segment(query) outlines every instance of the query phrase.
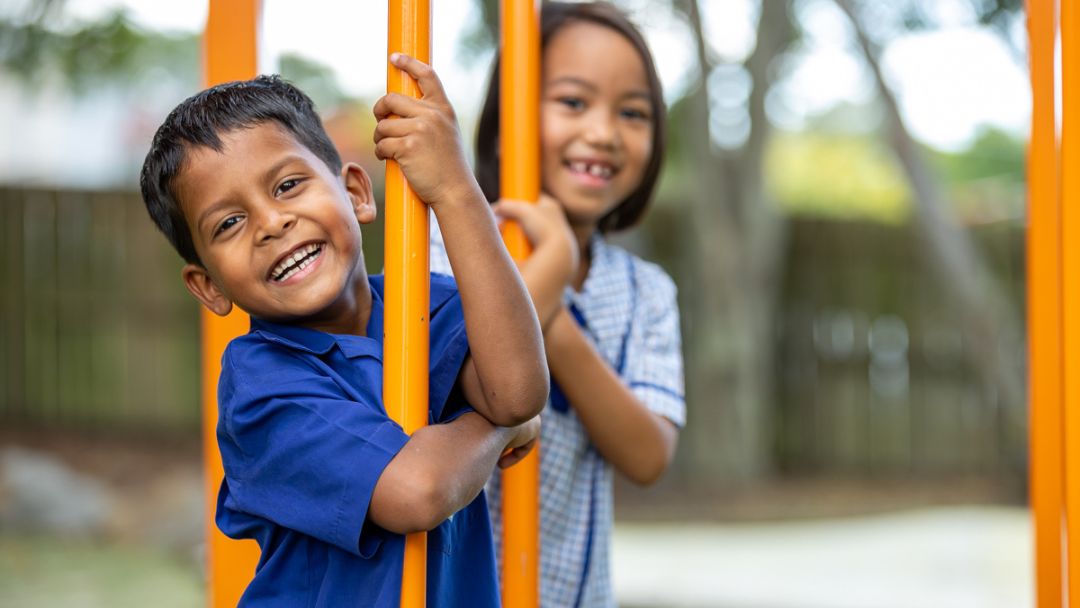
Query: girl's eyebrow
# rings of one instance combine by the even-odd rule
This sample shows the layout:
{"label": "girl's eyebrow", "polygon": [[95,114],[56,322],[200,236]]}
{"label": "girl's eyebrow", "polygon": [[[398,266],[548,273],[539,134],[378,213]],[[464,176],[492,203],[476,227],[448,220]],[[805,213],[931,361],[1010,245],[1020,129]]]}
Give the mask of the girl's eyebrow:
{"label": "girl's eyebrow", "polygon": [[[546,86],[552,86],[560,84],[573,84],[594,92],[599,88],[596,85],[582,78],[574,76],[561,76],[548,82]],[[641,98],[651,103],[653,98],[648,90],[633,90],[622,95],[622,98]]]}
{"label": "girl's eyebrow", "polygon": [[574,84],[590,90],[590,91],[594,91],[598,88],[590,82],[581,78],[573,76],[562,76],[557,78],[556,78],[547,83],[549,86],[564,83]]}

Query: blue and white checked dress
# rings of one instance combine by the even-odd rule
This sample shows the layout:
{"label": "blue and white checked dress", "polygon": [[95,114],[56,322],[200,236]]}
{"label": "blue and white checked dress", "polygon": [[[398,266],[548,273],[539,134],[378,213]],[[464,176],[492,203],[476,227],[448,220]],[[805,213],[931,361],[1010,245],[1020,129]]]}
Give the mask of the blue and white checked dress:
{"label": "blue and white checked dress", "polygon": [[[592,446],[582,424],[553,381],[551,398],[542,415],[541,448],[541,605],[545,608],[603,608],[616,606],[611,580],[610,555],[613,509],[612,468]],[[591,268],[580,293],[568,287],[563,299],[601,354],[633,392],[650,409],[681,427],[686,422],[679,320],[674,283],[662,269],[602,240],[598,235],[590,241]],[[501,477],[496,473],[486,486],[497,546],[501,538]],[[441,236],[433,220],[431,240],[431,272],[452,273]]]}

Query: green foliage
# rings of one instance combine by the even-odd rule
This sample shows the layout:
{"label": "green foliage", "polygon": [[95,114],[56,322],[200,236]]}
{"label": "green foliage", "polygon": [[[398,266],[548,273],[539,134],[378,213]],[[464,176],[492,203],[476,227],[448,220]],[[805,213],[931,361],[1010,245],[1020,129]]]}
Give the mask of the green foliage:
{"label": "green foliage", "polygon": [[32,88],[47,82],[45,76],[59,76],[77,92],[105,82],[112,83],[126,83],[154,68],[165,68],[164,72],[175,77],[186,75],[194,81],[198,73],[198,37],[192,34],[172,35],[146,31],[133,24],[125,10],[119,8],[100,20],[65,29],[54,29],[46,25],[44,19],[21,22],[13,20],[0,20],[0,66],[20,78],[27,87]]}
{"label": "green foliage", "polygon": [[931,158],[941,178],[948,184],[952,185],[977,180],[995,179],[1004,182],[1024,183],[1025,177],[1025,153],[1023,141],[1013,135],[996,128],[982,128],[970,148],[956,153],[934,152]]}
{"label": "green foliage", "polygon": [[280,72],[281,76],[293,83],[311,97],[320,111],[327,111],[340,105],[350,98],[340,88],[335,72],[327,66],[294,53],[285,53],[280,58]]}
{"label": "green foliage", "polygon": [[766,153],[765,164],[766,184],[781,208],[792,215],[825,217],[843,219],[867,219],[890,223],[905,221],[909,213],[910,192],[903,175],[895,165],[889,153],[873,137],[814,133],[782,133],[774,137]]}

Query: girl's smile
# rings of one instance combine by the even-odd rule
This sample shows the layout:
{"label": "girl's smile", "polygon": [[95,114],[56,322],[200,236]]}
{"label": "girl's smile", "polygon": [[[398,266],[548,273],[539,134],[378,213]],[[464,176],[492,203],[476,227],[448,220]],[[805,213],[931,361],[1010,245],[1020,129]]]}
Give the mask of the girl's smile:
{"label": "girl's smile", "polygon": [[583,234],[593,232],[601,218],[625,200],[640,184],[652,154],[653,113],[649,82],[643,60],[633,45],[619,32],[599,24],[582,21],[561,27],[546,45],[543,60],[543,92],[541,106],[542,173],[544,190],[561,203],[572,226]]}

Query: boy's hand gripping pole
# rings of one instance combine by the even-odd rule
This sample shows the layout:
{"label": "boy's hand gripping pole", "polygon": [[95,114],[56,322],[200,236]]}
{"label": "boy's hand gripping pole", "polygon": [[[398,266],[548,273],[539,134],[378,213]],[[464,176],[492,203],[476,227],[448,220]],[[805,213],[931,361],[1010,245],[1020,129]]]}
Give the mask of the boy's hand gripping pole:
{"label": "boy's hand gripping pole", "polygon": [[[500,118],[501,154],[500,158],[501,198],[537,202],[540,190],[539,163],[540,40],[539,23],[539,6],[536,0],[502,0],[502,34],[500,74]],[[539,604],[539,496],[540,466],[538,445],[525,459],[503,472],[502,515],[503,519],[502,600],[505,608],[536,608]],[[508,222],[503,228],[503,238],[512,257],[519,261],[529,256],[530,248],[522,229],[516,223]]]}
{"label": "boy's hand gripping pole", "polygon": [[[388,415],[411,434],[426,424],[428,419],[429,321],[430,283],[429,258],[429,210],[410,188],[398,164],[389,159],[386,163],[385,220],[384,402]],[[389,56],[398,51],[430,64],[430,6],[428,0],[389,0],[388,11],[387,91],[421,98],[419,86],[411,77],[389,63]],[[404,608],[422,608],[426,601],[426,532],[407,534],[400,605]]]}
{"label": "boy's hand gripping pole", "polygon": [[[214,517],[218,493],[224,474],[216,437],[218,415],[217,400],[217,386],[221,368],[220,363],[226,345],[234,338],[247,333],[249,326],[248,316],[236,307],[227,317],[219,317],[202,307],[201,316],[202,442],[203,446],[208,587],[207,604],[214,608],[235,607],[252,578],[259,558],[259,547],[253,540],[232,540],[215,528]],[[203,71],[204,86],[208,87],[230,81],[251,79],[257,75],[257,56],[260,0],[210,0],[206,27],[203,36]]]}

